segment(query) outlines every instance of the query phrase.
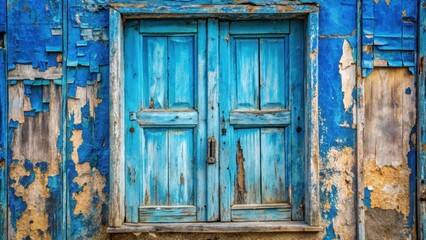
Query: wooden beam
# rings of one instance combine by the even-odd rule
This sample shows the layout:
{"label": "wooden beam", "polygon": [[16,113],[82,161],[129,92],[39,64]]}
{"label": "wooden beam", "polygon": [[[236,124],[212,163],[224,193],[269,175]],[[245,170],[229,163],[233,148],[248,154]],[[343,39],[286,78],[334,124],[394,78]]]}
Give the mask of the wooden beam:
{"label": "wooden beam", "polygon": [[161,232],[184,233],[239,233],[243,232],[247,233],[262,232],[310,232],[314,233],[323,231],[322,227],[308,225],[304,222],[299,222],[289,221],[287,222],[258,222],[222,223],[218,222],[204,223],[178,223],[172,224],[168,223],[164,224],[159,223],[153,224],[125,224],[119,228],[108,228],[108,233],[138,233]]}
{"label": "wooden beam", "polygon": [[124,199],[125,195],[124,148],[124,127],[123,120],[124,113],[123,106],[124,102],[123,98],[124,94],[123,73],[123,28],[121,14],[117,11],[111,8],[110,11],[110,72],[110,181],[109,220],[109,226],[114,227],[119,227],[124,223],[125,213]]}

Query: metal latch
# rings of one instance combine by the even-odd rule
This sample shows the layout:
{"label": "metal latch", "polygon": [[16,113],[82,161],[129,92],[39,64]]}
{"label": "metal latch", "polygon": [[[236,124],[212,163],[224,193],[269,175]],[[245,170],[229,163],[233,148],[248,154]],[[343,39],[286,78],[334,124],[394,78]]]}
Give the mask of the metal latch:
{"label": "metal latch", "polygon": [[207,163],[210,164],[215,164],[216,162],[216,141],[214,137],[214,136],[208,138],[208,152]]}
{"label": "metal latch", "polygon": [[137,121],[137,117],[136,112],[130,112],[129,116],[129,120],[132,121]]}

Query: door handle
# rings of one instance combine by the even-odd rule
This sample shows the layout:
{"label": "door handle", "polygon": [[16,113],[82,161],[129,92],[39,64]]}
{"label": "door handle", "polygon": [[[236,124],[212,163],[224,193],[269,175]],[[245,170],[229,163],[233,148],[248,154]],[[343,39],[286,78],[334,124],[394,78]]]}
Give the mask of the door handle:
{"label": "door handle", "polygon": [[207,163],[210,164],[215,164],[217,160],[216,159],[216,141],[214,137],[214,136],[208,138],[208,151],[207,155],[208,155],[207,159]]}

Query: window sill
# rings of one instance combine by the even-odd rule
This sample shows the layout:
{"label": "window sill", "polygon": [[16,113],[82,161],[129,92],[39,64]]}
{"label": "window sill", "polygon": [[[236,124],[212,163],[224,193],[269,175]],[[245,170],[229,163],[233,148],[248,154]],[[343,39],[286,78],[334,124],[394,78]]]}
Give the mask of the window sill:
{"label": "window sill", "polygon": [[323,231],[323,228],[319,226],[310,226],[303,222],[221,222],[205,222],[203,223],[137,223],[127,223],[118,228],[110,227],[107,229],[108,233],[138,233],[159,232],[182,233],[238,233],[245,232],[243,233],[252,232],[250,233],[259,232],[319,232]]}

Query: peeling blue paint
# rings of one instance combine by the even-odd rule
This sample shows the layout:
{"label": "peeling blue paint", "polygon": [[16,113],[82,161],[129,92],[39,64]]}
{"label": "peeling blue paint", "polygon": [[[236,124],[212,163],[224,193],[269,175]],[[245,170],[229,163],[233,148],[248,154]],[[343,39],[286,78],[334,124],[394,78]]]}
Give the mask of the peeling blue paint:
{"label": "peeling blue paint", "polygon": [[[407,157],[408,165],[410,169],[409,182],[410,213],[407,218],[408,226],[412,231],[416,229],[415,223],[416,221],[416,200],[417,202],[416,193],[416,189],[417,191],[416,185],[417,163],[417,152],[416,143],[411,140],[414,138],[410,138],[409,142],[410,148],[409,153],[408,151]],[[417,132],[417,124],[411,131],[410,136],[415,135]]]}
{"label": "peeling blue paint", "polygon": [[[4,49],[0,49],[0,231],[6,234],[7,228],[7,187],[8,189],[7,182],[7,130],[7,95],[6,72],[6,53]],[[6,8],[5,1],[0,1],[0,32],[5,29],[5,16]],[[0,240],[5,240],[7,236],[4,234],[0,234]],[[1,16],[3,12],[5,14]]]}
{"label": "peeling blue paint", "polygon": [[366,186],[364,189],[364,206],[367,208],[371,208],[371,194],[372,190],[369,190]]}
{"label": "peeling blue paint", "polygon": [[33,169],[33,163],[29,160],[26,159],[24,163],[24,166],[25,170],[30,172],[30,175],[21,177],[19,180],[19,183],[26,188],[28,188],[29,185],[34,182],[35,178],[35,173]]}
{"label": "peeling blue paint", "polygon": [[[89,217],[74,213],[76,203],[72,195],[83,190],[74,180],[79,177],[74,162],[70,159],[73,148],[70,138],[73,130],[82,130],[83,142],[77,150],[80,163],[88,163],[106,179],[106,184],[102,191],[108,198],[109,184],[109,101],[108,14],[108,0],[70,0],[66,2],[69,6],[65,8],[62,0],[22,1],[10,0],[6,11],[6,1],[0,1],[0,33],[8,30],[7,39],[8,47],[7,65],[4,48],[0,50],[0,225],[5,233],[7,215],[6,206],[9,205],[11,227],[16,231],[16,223],[21,217],[27,206],[21,197],[16,196],[13,188],[5,188],[7,180],[6,171],[2,164],[7,157],[7,164],[16,163],[11,158],[12,154],[6,143],[12,143],[12,134],[19,125],[17,121],[9,121],[5,111],[7,106],[5,69],[15,69],[16,64],[29,64],[37,70],[44,71],[51,67],[59,65],[62,53],[67,61],[65,69],[67,74],[65,99],[75,99],[78,87],[84,88],[96,84],[102,84],[96,96],[103,101],[94,109],[95,117],[90,116],[89,102],[81,108],[82,122],[75,125],[74,115],[64,111],[63,116],[67,116],[67,126],[60,126],[61,132],[56,147],[61,150],[66,144],[66,171],[67,189],[63,189],[62,172],[55,176],[49,176],[47,186],[51,195],[46,201],[46,210],[49,220],[48,230],[52,239],[71,238],[95,238],[107,223],[108,209],[108,202],[101,202],[101,209],[92,209]],[[336,1],[320,0],[319,57],[319,116],[320,156],[325,166],[331,161],[328,157],[330,150],[335,149],[339,151],[347,147],[356,149],[355,136],[356,130],[351,127],[342,127],[343,122],[351,126],[355,123],[352,106],[346,112],[342,101],[343,97],[341,77],[339,73],[339,60],[342,55],[343,40],[349,41],[355,52],[361,45],[356,40],[356,1]],[[377,1],[363,1],[362,14],[362,65],[364,77],[381,64],[385,67],[409,67],[414,73],[416,50],[417,10],[416,1],[391,0],[388,6],[385,0]],[[320,203],[329,202],[330,208],[326,209],[322,205],[321,214],[326,223],[324,239],[335,239],[341,237],[333,229],[338,226],[332,221],[339,215],[338,205],[340,189],[333,185],[329,191],[325,187],[325,180],[337,172],[331,167],[321,168]],[[25,96],[29,98],[32,109],[23,114],[27,117],[33,117],[42,112],[49,112],[50,97],[44,95],[43,89],[51,82],[45,79],[23,80],[25,87]],[[407,219],[408,225],[412,230],[415,226],[416,154],[416,144],[410,141],[410,151],[407,156],[409,167],[411,171],[409,183],[410,195],[410,214]],[[27,159],[23,165],[30,175],[21,177],[19,183],[26,188],[35,181],[35,172],[38,168],[43,175],[50,167],[47,161],[34,163]],[[150,0],[145,2],[157,5],[187,5],[188,1]],[[267,2],[258,0],[247,0],[238,4],[281,4],[282,0],[271,0]],[[196,0],[191,3],[235,4],[233,0]],[[364,188],[364,203],[367,208],[371,208],[371,191]],[[67,233],[61,231],[62,226],[57,226],[65,214],[68,220]],[[66,191],[68,199],[67,209],[57,208],[63,204],[61,198]],[[90,205],[98,205],[101,200],[99,196],[93,194]],[[404,93],[412,95],[413,89],[407,88]],[[70,20],[63,19],[62,12],[66,12]],[[101,216],[101,222],[97,222],[93,216]],[[351,96],[356,99],[357,93],[355,88]],[[67,141],[63,143],[62,134],[66,134]],[[68,31],[63,30],[63,23],[67,24]],[[67,43],[63,41],[63,36],[66,32]],[[223,10],[230,12],[236,9],[229,8]],[[18,81],[9,81],[10,86]],[[10,202],[5,202],[8,193]],[[9,178],[9,184],[15,183]],[[55,84],[62,84],[59,79]],[[417,131],[414,127],[412,134]]]}
{"label": "peeling blue paint", "polygon": [[[9,209],[14,213],[10,215],[10,222],[15,232],[17,229],[17,220],[20,219],[24,211],[26,210],[27,206],[26,202],[24,201],[22,197],[19,197],[15,195],[15,191],[13,188],[9,188],[9,203],[10,201]],[[15,181],[10,179],[9,182],[12,183]]]}
{"label": "peeling blue paint", "polygon": [[44,72],[48,67],[58,66],[56,60],[59,52],[49,52],[45,49],[62,49],[62,33],[61,29],[62,19],[62,1],[58,0],[26,1],[10,0],[8,4],[7,12],[8,16],[7,22],[8,26],[7,45],[8,43],[8,69],[14,69],[16,64],[32,64],[33,68],[37,68]]}
{"label": "peeling blue paint", "polygon": [[[392,67],[409,67],[411,72],[414,74],[415,70],[417,15],[417,1],[386,1],[379,1],[369,0],[363,2],[362,14],[363,18],[362,41],[363,46],[371,46],[369,51],[364,50],[362,54],[362,59],[363,77],[366,77],[371,72],[375,65],[382,65]],[[385,63],[374,63],[375,60],[383,60]]]}

